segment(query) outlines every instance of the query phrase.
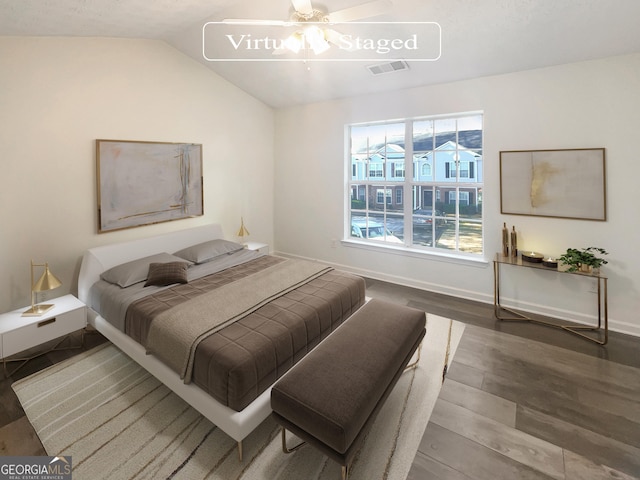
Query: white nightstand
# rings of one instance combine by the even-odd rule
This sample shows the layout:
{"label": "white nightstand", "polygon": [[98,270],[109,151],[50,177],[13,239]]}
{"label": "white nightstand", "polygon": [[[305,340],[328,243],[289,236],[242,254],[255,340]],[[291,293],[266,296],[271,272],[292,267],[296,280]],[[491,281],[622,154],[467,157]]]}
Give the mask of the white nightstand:
{"label": "white nightstand", "polygon": [[257,251],[260,253],[267,254],[267,256],[270,252],[269,245],[267,244],[256,242],[246,242],[245,244],[248,249]]}
{"label": "white nightstand", "polygon": [[[72,332],[86,328],[86,305],[73,295],[66,295],[46,302],[54,304],[53,308],[41,316],[22,316],[23,312],[30,307],[26,307],[4,314],[0,314],[0,357],[3,361],[5,375],[10,375],[23,366],[27,361],[56,349],[64,339],[50,349],[25,358],[7,358],[17,353],[37,346],[60,337],[65,337]],[[23,362],[10,373],[7,373],[7,362]],[[66,348],[81,348],[84,340],[84,334],[80,345]]]}

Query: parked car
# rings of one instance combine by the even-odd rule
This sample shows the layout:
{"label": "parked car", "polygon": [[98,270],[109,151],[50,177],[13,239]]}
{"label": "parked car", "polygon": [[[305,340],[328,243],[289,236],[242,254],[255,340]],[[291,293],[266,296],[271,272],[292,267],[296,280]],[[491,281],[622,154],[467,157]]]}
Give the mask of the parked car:
{"label": "parked car", "polygon": [[395,236],[389,229],[385,229],[384,225],[378,222],[370,220],[367,223],[366,219],[361,219],[353,218],[351,225],[351,237],[364,238],[374,240],[386,241],[386,242],[403,244],[404,242]]}
{"label": "parked car", "polygon": [[427,209],[415,209],[412,216],[414,226],[422,226],[431,225],[434,219],[435,214],[435,219],[436,225],[441,225],[446,224],[446,219],[443,212],[437,210]]}

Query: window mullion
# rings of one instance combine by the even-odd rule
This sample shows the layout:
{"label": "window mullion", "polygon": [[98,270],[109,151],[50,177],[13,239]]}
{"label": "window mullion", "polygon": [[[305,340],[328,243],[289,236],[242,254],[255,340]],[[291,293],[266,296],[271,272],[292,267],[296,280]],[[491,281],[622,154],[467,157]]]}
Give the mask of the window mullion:
{"label": "window mullion", "polygon": [[413,144],[413,121],[407,120],[405,124],[405,174],[403,186],[404,196],[405,199],[411,199],[411,202],[405,200],[403,207],[404,219],[404,233],[405,231],[404,241],[406,245],[413,245],[413,224],[412,220],[413,206],[413,190],[414,168],[413,159],[414,155]]}

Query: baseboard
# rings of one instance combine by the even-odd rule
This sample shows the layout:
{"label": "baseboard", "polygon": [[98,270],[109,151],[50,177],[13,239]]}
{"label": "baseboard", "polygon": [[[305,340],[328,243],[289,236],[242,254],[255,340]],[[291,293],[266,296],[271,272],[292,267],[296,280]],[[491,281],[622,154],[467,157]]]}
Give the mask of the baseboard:
{"label": "baseboard", "polygon": [[[476,301],[487,304],[493,304],[493,294],[489,294],[451,287],[401,276],[386,274],[381,272],[349,266],[281,252],[275,252],[274,254],[285,257],[319,261],[340,270],[352,273],[360,276],[408,287],[451,296],[458,298]],[[539,304],[519,301],[501,296],[501,304],[506,307],[516,309],[528,313],[546,316],[561,320],[571,321],[587,325],[593,325],[597,323],[597,316],[587,315]],[[640,337],[640,325],[635,325],[609,318],[609,330],[633,336]]]}
{"label": "baseboard", "polygon": [[308,257],[279,252],[273,254],[284,257],[315,261],[332,266],[337,269],[365,277],[404,286],[452,296],[477,301],[484,303],[493,303],[493,296],[458,288],[448,287],[443,285],[395,275],[386,274],[381,272],[349,266]]}

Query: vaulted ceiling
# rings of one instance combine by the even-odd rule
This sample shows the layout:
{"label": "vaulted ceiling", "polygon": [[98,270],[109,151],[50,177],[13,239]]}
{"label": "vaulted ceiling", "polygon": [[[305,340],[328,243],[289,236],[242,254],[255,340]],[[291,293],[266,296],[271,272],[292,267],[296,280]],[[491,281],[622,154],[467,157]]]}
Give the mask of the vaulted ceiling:
{"label": "vaulted ceiling", "polygon": [[[491,75],[617,55],[640,52],[640,33],[637,26],[640,15],[640,0],[388,0],[390,5],[386,12],[363,20],[372,23],[358,26],[358,32],[368,32],[371,38],[380,37],[381,23],[393,22],[404,39],[421,27],[417,22],[436,22],[441,32],[440,58],[431,62],[406,59],[410,69],[374,76],[366,67],[394,57],[379,55],[366,61],[302,61],[297,57],[292,61],[254,61],[211,61],[204,57],[203,26],[208,22],[219,22],[228,18],[289,20],[294,10],[289,0],[0,0],[0,35],[121,37],[160,39],[173,46],[267,104],[277,108],[312,102]],[[319,0],[313,2],[313,7],[325,13],[360,5],[369,0]],[[269,27],[276,37],[281,28],[285,39],[288,34],[284,26]],[[350,24],[336,25],[345,34]]]}

